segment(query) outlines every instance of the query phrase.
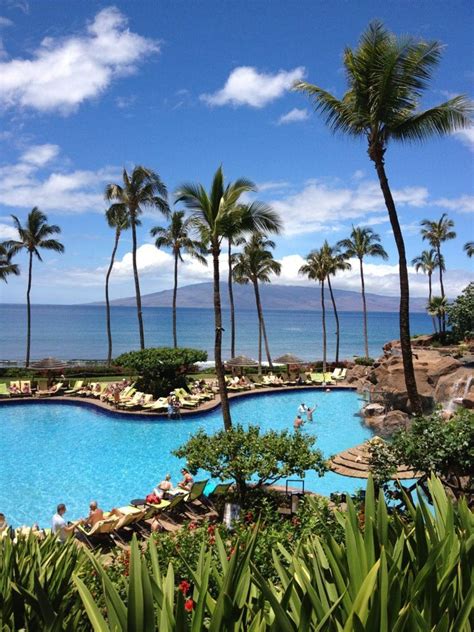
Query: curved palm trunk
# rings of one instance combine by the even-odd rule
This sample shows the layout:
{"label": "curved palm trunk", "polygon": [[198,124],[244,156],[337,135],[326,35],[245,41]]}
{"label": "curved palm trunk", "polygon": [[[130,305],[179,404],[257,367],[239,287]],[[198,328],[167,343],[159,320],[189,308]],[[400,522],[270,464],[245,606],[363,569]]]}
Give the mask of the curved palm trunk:
{"label": "curved palm trunk", "polygon": [[264,320],[263,311],[261,303],[260,294],[258,285],[258,281],[253,281],[254,286],[257,311],[264,342],[267,359],[270,368],[273,368],[266,331]]}
{"label": "curved palm trunk", "polygon": [[365,291],[365,283],[363,269],[363,262],[362,258],[359,259],[360,265],[361,289],[362,296],[363,310],[363,317],[364,339],[365,357],[369,358],[368,341],[368,337],[367,314],[366,302]]}
{"label": "curved palm trunk", "polygon": [[340,336],[340,327],[337,309],[335,300],[330,279],[330,275],[328,275],[327,280],[334,313],[336,325],[336,346],[335,361],[337,365],[339,361]]}
{"label": "curved palm trunk", "polygon": [[[437,254],[439,265],[440,286],[441,296],[444,300],[445,296],[444,286],[443,279],[443,272],[441,262],[441,254],[440,245],[438,245],[437,248]],[[446,329],[445,314],[443,314],[442,317],[441,321],[442,325],[442,330],[440,327],[440,333],[445,333]]]}
{"label": "curved palm trunk", "polygon": [[173,340],[174,348],[177,348],[178,344],[177,343],[177,300],[178,278],[178,266],[179,252],[175,250],[174,269],[174,284],[173,293],[172,314]]}
{"label": "curved palm trunk", "polygon": [[26,353],[26,357],[25,366],[28,367],[30,363],[30,357],[31,335],[31,310],[30,295],[32,283],[32,273],[33,253],[31,250],[29,253],[29,271],[27,291],[27,336]]}
{"label": "curved palm trunk", "polygon": [[230,310],[231,332],[231,357],[234,358],[235,356],[235,341],[236,335],[235,316],[235,312],[233,290],[232,267],[231,238],[228,241],[228,286],[229,302]]}
{"label": "curved palm trunk", "polygon": [[142,310],[141,296],[140,289],[136,255],[137,247],[136,225],[134,216],[132,219],[131,225],[132,231],[132,259],[135,287],[137,311],[137,314],[139,329],[140,347],[142,351],[145,347],[144,332]]}
{"label": "curved palm trunk", "polygon": [[327,345],[326,322],[325,305],[324,288],[324,279],[321,284],[321,296],[322,318],[323,344],[323,371],[324,379],[326,374],[327,364]]}
{"label": "curved palm trunk", "polygon": [[404,370],[404,374],[408,397],[410,401],[412,412],[420,416],[423,412],[420,399],[418,394],[413,362],[411,346],[409,314],[409,286],[405,247],[396,209],[385,172],[384,165],[383,152],[374,157],[375,166],[384,198],[398,251],[399,257],[400,301],[400,340]]}
{"label": "curved palm trunk", "polygon": [[107,365],[110,366],[112,357],[112,344],[111,321],[110,305],[109,294],[109,281],[113,267],[116,254],[120,237],[120,230],[116,230],[115,239],[114,245],[108,270],[106,276],[105,290],[106,306],[106,324],[107,330],[108,346]]}
{"label": "curved palm trunk", "polygon": [[[429,291],[429,296],[428,305],[432,304],[431,303],[432,297],[432,273],[430,272],[428,273]],[[436,322],[435,318],[436,317],[432,316],[432,321],[435,334],[436,332],[437,334]]]}
{"label": "curved palm trunk", "polygon": [[230,430],[232,425],[227,390],[225,380],[225,376],[224,367],[222,361],[222,317],[220,291],[219,250],[219,244],[215,241],[212,245],[213,267],[213,295],[215,319],[215,344],[214,349],[216,374],[218,381],[224,427],[226,431]]}

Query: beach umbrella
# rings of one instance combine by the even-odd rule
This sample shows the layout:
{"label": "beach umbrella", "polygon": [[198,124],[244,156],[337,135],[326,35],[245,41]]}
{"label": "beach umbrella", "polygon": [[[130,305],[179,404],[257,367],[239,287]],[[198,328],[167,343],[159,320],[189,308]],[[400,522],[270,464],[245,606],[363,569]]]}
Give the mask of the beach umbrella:
{"label": "beach umbrella", "polygon": [[[339,474],[350,477],[368,479],[370,471],[370,450],[369,452],[370,443],[376,441],[383,441],[378,436],[360,445],[348,449],[337,454],[329,460],[329,466],[331,470]],[[400,480],[420,478],[422,474],[412,470],[407,466],[403,465],[399,465],[396,472],[392,477],[393,480]]]}
{"label": "beach umbrella", "polygon": [[67,364],[60,360],[56,358],[52,357],[48,357],[33,363],[30,365],[31,370],[37,371],[42,374],[48,376],[48,385],[49,383],[51,374],[57,372],[62,372],[67,366]]}
{"label": "beach umbrella", "polygon": [[258,366],[258,362],[244,355],[240,355],[226,361],[225,363],[227,367],[230,367],[234,372],[234,369],[240,369],[242,374],[244,367],[253,367]]}
{"label": "beach umbrella", "polygon": [[275,363],[283,364],[287,364],[287,371],[289,375],[292,368],[296,368],[299,375],[299,370],[302,364],[303,365],[307,363],[295,355],[290,353],[287,353],[275,359]]}

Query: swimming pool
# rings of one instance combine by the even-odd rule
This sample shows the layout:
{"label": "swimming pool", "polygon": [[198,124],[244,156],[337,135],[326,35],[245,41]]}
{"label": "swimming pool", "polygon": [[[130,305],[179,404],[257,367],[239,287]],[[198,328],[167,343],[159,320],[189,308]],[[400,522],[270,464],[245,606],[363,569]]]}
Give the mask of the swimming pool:
{"label": "swimming pool", "polygon": [[[86,515],[90,499],[97,499],[104,509],[127,504],[132,498],[143,497],[170,471],[174,484],[178,481],[181,462],[170,453],[199,428],[205,428],[209,433],[223,427],[220,410],[185,418],[181,421],[169,421],[165,419],[112,415],[90,406],[45,401],[38,403],[8,404],[0,407],[0,509],[12,525],[39,523],[47,527],[58,503],[65,502],[68,508],[67,518],[71,520]],[[313,423],[305,426],[304,431],[318,435],[317,446],[328,456],[362,442],[371,436],[370,430],[363,425],[359,416],[360,401],[355,391],[335,390],[328,393],[322,390],[311,390],[278,392],[234,399],[231,404],[233,422],[259,423],[262,428],[279,430],[291,427],[297,408],[302,401],[309,405],[317,405]],[[305,479],[306,488],[325,495],[338,490],[351,492],[366,485],[364,481],[340,476],[331,472],[320,478],[314,473],[308,472]]]}

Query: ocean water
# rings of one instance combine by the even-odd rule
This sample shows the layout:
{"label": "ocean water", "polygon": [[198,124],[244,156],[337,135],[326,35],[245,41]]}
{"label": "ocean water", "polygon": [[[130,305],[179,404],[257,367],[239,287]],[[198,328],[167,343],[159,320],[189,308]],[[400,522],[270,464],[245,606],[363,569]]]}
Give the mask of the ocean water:
{"label": "ocean water", "polygon": [[[105,308],[101,306],[86,306],[34,305],[32,309],[32,359],[54,356],[63,359],[104,359],[107,353],[107,342],[105,324]],[[265,319],[272,357],[291,352],[306,360],[322,359],[321,313],[314,311],[267,310]],[[212,309],[178,308],[178,345],[205,349],[212,360],[214,339],[214,318]],[[24,358],[26,333],[26,309],[24,305],[2,304],[0,308],[0,360]],[[136,311],[134,307],[112,307],[113,354],[116,355],[139,347]],[[146,346],[172,346],[171,309],[163,307],[148,307],[143,309]],[[384,343],[398,337],[398,313],[368,313],[369,353],[374,357],[380,355]],[[347,358],[364,354],[362,313],[356,312],[343,312],[339,314],[341,330],[340,358]],[[258,324],[255,310],[237,311],[237,336],[236,353],[256,358],[258,351]],[[411,318],[412,335],[432,332],[431,320],[425,313],[412,313]],[[328,358],[333,359],[335,350],[335,322],[329,309],[327,320],[328,344]],[[223,354],[224,359],[230,358],[230,335],[229,312],[225,310],[223,314],[224,323]]]}
{"label": "ocean water", "polygon": [[[1,407],[0,460],[0,509],[13,526],[37,522],[43,527],[48,526],[57,504],[64,501],[68,508],[67,518],[72,520],[86,515],[89,501],[95,498],[104,509],[126,505],[134,498],[144,498],[169,471],[175,485],[180,479],[180,467],[184,464],[171,453],[201,427],[210,433],[222,428],[221,409],[173,421],[162,419],[111,415],[93,408],[67,403],[44,402],[39,403],[9,404]],[[370,439],[371,433],[357,414],[361,404],[358,395],[352,391],[330,391],[312,389],[301,392],[278,392],[243,398],[231,401],[231,412],[234,423],[257,423],[264,429],[293,430],[292,424],[301,400],[316,408],[313,422],[305,424],[302,432],[317,436],[316,445],[326,457]],[[319,478],[313,470],[305,475],[305,488],[324,495],[337,491],[353,492],[366,485],[364,480],[348,478],[331,472]],[[196,480],[206,479],[205,472],[197,474]]]}

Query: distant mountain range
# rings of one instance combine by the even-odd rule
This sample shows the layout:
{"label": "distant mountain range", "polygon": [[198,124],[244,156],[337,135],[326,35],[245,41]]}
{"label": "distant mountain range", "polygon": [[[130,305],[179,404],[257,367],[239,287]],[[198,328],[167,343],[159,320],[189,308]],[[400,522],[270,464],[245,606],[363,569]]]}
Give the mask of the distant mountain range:
{"label": "distant mountain range", "polygon": [[[319,286],[290,286],[274,284],[261,285],[261,294],[264,310],[321,310]],[[213,304],[213,288],[212,281],[180,287],[178,291],[178,308],[211,308]],[[368,293],[366,297],[368,312],[397,312],[399,308],[399,298]],[[358,312],[362,310],[360,293],[353,291],[334,289],[335,300],[340,311]],[[250,286],[234,285],[234,298],[236,309],[255,309],[254,289]],[[166,290],[141,296],[143,307],[172,307],[172,290]],[[417,297],[410,300],[410,312],[425,312],[427,300]],[[113,306],[135,306],[135,296],[112,300]],[[229,308],[227,284],[221,283],[221,299],[223,308]],[[328,307],[330,307],[330,293],[326,292]]]}

